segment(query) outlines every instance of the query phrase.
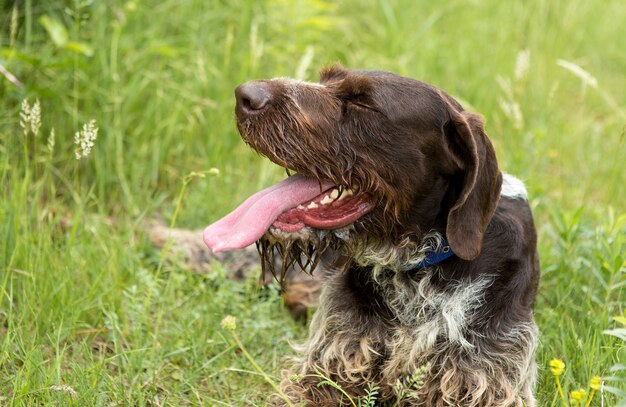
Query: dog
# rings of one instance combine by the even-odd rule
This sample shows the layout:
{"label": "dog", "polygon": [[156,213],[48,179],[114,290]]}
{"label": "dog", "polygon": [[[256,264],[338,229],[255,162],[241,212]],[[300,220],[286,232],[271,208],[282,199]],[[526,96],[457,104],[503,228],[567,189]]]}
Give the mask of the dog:
{"label": "dog", "polygon": [[264,264],[271,264],[278,255],[283,269],[296,264],[308,271],[316,269],[320,256],[327,256],[319,307],[311,319],[309,336],[285,370],[275,405],[295,404],[309,406],[340,406],[361,398],[376,388],[378,401],[384,405],[498,407],[537,405],[533,393],[536,371],[534,356],[538,333],[532,316],[539,276],[536,233],[524,183],[499,171],[494,148],[485,132],[482,117],[464,110],[450,95],[428,84],[388,72],[347,69],[338,65],[322,70],[318,84],[282,78],[247,82],[236,88],[236,123],[243,140],[256,151],[295,175],[250,197],[239,208],[204,230],[204,242],[213,252],[240,249],[256,242]]}

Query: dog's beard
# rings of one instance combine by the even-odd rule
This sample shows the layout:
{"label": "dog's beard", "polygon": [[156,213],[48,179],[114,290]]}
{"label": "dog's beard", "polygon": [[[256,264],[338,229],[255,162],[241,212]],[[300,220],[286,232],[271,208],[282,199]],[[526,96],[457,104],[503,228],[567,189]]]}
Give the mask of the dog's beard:
{"label": "dog's beard", "polygon": [[303,232],[295,234],[288,234],[272,228],[260,239],[255,243],[261,259],[263,277],[267,272],[271,273],[284,290],[287,281],[286,276],[290,268],[295,268],[311,275],[319,265],[324,253],[329,249],[345,252],[350,252],[351,243],[352,228],[351,226],[338,230],[332,231],[316,230],[308,228]]}

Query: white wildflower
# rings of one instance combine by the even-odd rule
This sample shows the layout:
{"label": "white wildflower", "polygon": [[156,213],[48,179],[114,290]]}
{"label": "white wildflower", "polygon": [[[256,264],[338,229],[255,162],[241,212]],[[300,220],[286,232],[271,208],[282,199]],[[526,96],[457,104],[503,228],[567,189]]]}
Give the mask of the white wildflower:
{"label": "white wildflower", "polygon": [[598,82],[596,78],[591,74],[578,65],[574,63],[565,60],[559,59],[557,61],[557,65],[567,70],[574,75],[581,79],[583,86],[588,86],[592,88],[598,88]]}
{"label": "white wildflower", "polygon": [[501,98],[499,100],[499,104],[503,112],[508,118],[512,120],[514,129],[521,130],[524,126],[524,120],[520,105],[515,100],[507,101]]}
{"label": "white wildflower", "polygon": [[27,136],[30,131],[31,127],[30,122],[31,108],[29,104],[27,98],[22,101],[20,113],[19,115],[20,117],[19,123],[23,130],[25,136]]}
{"label": "white wildflower", "polygon": [[51,156],[53,152],[55,145],[55,131],[53,127],[50,132],[49,136],[47,140],[47,147],[50,154]]}
{"label": "white wildflower", "polygon": [[96,120],[92,120],[87,123],[83,125],[83,127],[81,131],[75,133],[74,141],[77,147],[75,151],[75,155],[77,160],[88,157],[90,153],[98,134],[98,130],[99,130],[96,126]]}
{"label": "white wildflower", "polygon": [[34,136],[37,136],[41,125],[41,109],[39,100],[37,99],[32,107],[31,107],[29,119],[31,130]]}
{"label": "white wildflower", "polygon": [[514,75],[516,80],[520,80],[526,77],[530,66],[530,58],[531,54],[529,49],[519,51],[517,55],[515,68]]}
{"label": "white wildflower", "polygon": [[513,99],[514,95],[513,88],[513,86],[510,79],[504,77],[499,75],[496,76],[496,81],[501,89],[504,93],[506,95],[507,99]]}
{"label": "white wildflower", "polygon": [[24,136],[28,136],[31,132],[34,136],[38,135],[39,130],[41,126],[41,109],[39,100],[37,99],[31,107],[27,99],[24,99],[21,105],[20,115],[19,113],[20,118],[19,123],[23,130]]}
{"label": "white wildflower", "polygon": [[71,387],[65,384],[61,384],[63,385],[53,385],[48,388],[53,391],[57,391],[67,393],[72,397],[70,398],[76,399],[78,396],[77,392]]}

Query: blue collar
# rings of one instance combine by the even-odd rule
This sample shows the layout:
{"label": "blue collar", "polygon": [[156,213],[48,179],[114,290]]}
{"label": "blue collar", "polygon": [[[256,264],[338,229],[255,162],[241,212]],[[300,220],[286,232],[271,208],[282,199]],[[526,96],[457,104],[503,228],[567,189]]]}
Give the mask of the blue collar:
{"label": "blue collar", "polygon": [[415,264],[411,264],[406,266],[405,271],[418,271],[430,266],[436,265],[455,255],[450,246],[447,240],[444,240],[437,250],[427,251],[425,258],[421,261]]}

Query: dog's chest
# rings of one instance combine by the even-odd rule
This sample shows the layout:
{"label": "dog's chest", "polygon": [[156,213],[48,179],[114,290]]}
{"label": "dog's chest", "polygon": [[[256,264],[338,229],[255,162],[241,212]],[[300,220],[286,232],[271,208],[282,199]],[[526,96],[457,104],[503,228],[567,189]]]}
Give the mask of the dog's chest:
{"label": "dog's chest", "polygon": [[436,266],[420,271],[418,275],[413,275],[409,272],[392,272],[378,273],[374,280],[381,298],[390,310],[393,316],[398,322],[396,330],[401,330],[404,338],[407,335],[422,352],[432,348],[439,340],[471,349],[472,323],[484,302],[486,289],[493,283],[493,278],[489,276],[483,276],[473,281],[450,281],[445,284],[435,284],[434,274],[438,272]]}

